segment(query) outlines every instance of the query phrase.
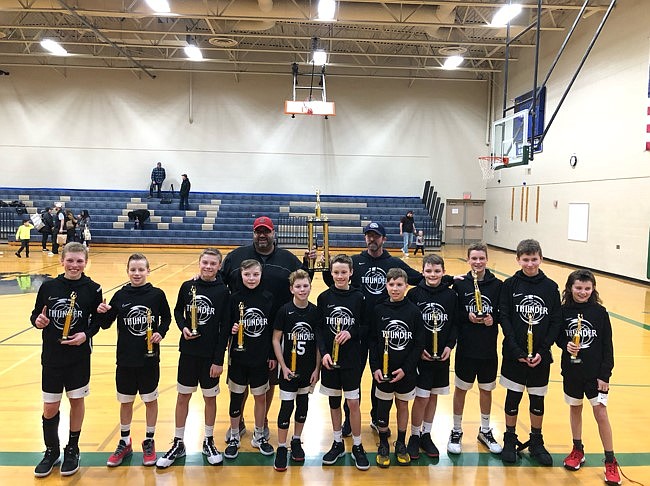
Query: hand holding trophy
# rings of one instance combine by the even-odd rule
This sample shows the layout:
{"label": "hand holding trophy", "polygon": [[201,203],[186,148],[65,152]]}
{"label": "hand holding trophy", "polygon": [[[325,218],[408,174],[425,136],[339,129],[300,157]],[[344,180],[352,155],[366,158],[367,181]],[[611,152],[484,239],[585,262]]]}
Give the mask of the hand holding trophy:
{"label": "hand holding trophy", "polygon": [[[582,325],[583,315],[578,313],[577,318],[577,322],[575,334],[573,336],[573,343],[579,350],[581,343],[581,339]],[[570,359],[570,364],[579,364],[583,361],[578,356],[578,350],[575,354],[571,354]]]}

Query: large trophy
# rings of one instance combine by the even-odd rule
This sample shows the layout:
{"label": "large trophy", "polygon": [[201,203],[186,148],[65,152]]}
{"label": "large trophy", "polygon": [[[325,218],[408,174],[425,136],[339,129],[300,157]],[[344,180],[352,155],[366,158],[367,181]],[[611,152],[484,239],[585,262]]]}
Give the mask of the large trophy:
{"label": "large trophy", "polygon": [[323,260],[320,260],[315,257],[309,259],[309,269],[316,271],[328,271],[330,266],[329,243],[329,222],[326,216],[321,216],[320,197],[320,190],[316,190],[316,197],[315,216],[309,217],[308,222],[308,248],[310,252],[318,249],[317,227],[322,226],[323,242]]}

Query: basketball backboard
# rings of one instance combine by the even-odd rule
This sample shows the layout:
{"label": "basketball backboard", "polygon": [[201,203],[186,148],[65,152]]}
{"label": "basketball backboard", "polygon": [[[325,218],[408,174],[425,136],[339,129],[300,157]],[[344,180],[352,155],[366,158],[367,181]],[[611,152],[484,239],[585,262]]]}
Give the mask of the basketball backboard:
{"label": "basketball backboard", "polygon": [[[528,162],[529,149],[528,132],[529,110],[525,109],[495,121],[492,126],[491,151],[492,156],[504,158],[508,160],[508,166],[527,164]],[[495,162],[495,170],[505,165],[500,162]]]}

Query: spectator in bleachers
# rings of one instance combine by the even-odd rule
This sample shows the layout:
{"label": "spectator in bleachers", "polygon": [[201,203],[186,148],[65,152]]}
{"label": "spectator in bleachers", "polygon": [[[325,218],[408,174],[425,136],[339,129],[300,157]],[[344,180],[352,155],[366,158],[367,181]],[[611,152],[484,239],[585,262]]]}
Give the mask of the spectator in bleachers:
{"label": "spectator in bleachers", "polygon": [[182,174],[182,181],[180,189],[180,198],[179,209],[181,210],[185,209],[189,209],[189,196],[191,185],[190,181],[188,178],[187,174]]}
{"label": "spectator in bleachers", "polygon": [[166,173],[160,162],[158,162],[156,167],[152,170],[151,177],[150,193],[149,198],[153,198],[154,187],[157,187],[157,197],[161,198],[162,185],[166,177]]}
{"label": "spectator in bleachers", "polygon": [[144,229],[144,224],[150,217],[150,212],[145,209],[138,209],[128,212],[127,215],[130,221],[134,221],[134,229]]}

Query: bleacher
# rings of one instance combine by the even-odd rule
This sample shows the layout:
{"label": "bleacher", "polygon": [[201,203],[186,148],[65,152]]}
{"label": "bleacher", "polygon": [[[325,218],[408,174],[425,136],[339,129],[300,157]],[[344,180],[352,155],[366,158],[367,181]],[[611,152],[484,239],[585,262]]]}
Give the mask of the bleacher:
{"label": "bleacher", "polygon": [[[73,190],[61,189],[0,188],[0,200],[8,201],[21,200],[25,205],[29,215],[60,202],[77,214],[85,208],[91,215],[92,244],[167,245],[204,245],[235,246],[251,243],[252,221],[261,214],[274,219],[279,240],[283,246],[304,245],[300,239],[284,238],[290,230],[290,221],[301,221],[315,214],[315,195],[223,193],[190,193],[190,210],[178,210],[178,197],[174,197],[171,204],[162,204],[158,198],[149,199],[146,191]],[[362,228],[370,221],[380,221],[385,225],[388,235],[386,247],[401,248],[402,241],[399,231],[399,220],[409,209],[413,210],[417,228],[431,228],[431,220],[419,197],[394,197],[321,195],[321,213],[329,220],[329,240],[332,247],[364,247]],[[135,209],[147,209],[151,215],[143,230],[133,229],[133,222],[129,221],[127,213]],[[2,208],[6,212],[13,212],[15,222],[13,233],[25,215],[16,214],[15,208]],[[428,240],[432,242],[433,234],[427,234]],[[428,246],[437,246],[429,242]]]}

